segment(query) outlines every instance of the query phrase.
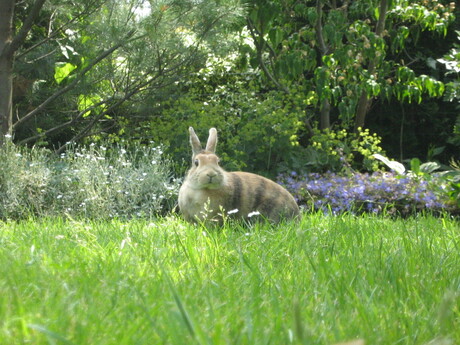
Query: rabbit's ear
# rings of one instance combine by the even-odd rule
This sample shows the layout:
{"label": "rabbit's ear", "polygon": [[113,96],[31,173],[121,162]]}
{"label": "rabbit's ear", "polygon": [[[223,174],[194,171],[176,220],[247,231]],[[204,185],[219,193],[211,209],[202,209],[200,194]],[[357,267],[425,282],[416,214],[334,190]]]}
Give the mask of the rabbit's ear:
{"label": "rabbit's ear", "polygon": [[189,127],[190,138],[190,142],[192,149],[194,155],[195,155],[202,151],[201,143],[194,130],[193,127]]}
{"label": "rabbit's ear", "polygon": [[217,141],[217,131],[215,128],[211,128],[209,131],[209,135],[206,147],[206,151],[211,151],[209,152],[215,153],[216,149]]}

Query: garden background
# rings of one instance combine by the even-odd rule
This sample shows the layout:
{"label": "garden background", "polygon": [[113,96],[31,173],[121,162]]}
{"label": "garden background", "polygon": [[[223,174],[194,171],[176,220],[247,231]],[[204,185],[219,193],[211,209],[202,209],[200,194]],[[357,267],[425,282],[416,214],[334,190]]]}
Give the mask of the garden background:
{"label": "garden background", "polygon": [[[203,137],[211,126],[219,129],[219,152],[225,169],[253,171],[278,180],[294,193],[298,201],[307,207],[347,211],[353,209],[407,214],[420,209],[444,209],[458,213],[459,193],[458,169],[460,156],[459,73],[459,9],[450,1],[221,1],[199,2],[177,1],[124,1],[94,0],[77,3],[70,1],[24,1],[19,3],[9,0],[1,3],[0,54],[0,127],[3,162],[1,170],[2,218],[15,217],[28,212],[36,214],[58,205],[74,212],[79,208],[86,212],[93,201],[95,210],[110,199],[117,209],[106,213],[113,216],[122,212],[133,215],[131,205],[151,214],[169,212],[174,204],[175,191],[189,164],[188,127],[193,125]],[[403,163],[408,171],[402,172],[391,161]],[[314,188],[309,181],[318,181],[322,188]],[[130,181],[143,184],[129,188]],[[98,162],[91,166],[89,154]],[[123,197],[130,207],[122,206]],[[72,206],[64,200],[75,200]]]}
{"label": "garden background", "polygon": [[[0,9],[0,344],[333,344],[349,340],[356,344],[452,345],[460,343],[460,225],[460,9],[454,1],[365,0],[361,1],[157,0],[1,0]],[[202,224],[186,224],[177,214],[177,191],[190,162],[188,127],[192,125],[203,139],[211,126],[219,131],[218,151],[224,169],[252,171],[272,178],[290,190],[302,208],[301,220],[276,225],[260,222],[251,226],[227,219],[219,229]]]}

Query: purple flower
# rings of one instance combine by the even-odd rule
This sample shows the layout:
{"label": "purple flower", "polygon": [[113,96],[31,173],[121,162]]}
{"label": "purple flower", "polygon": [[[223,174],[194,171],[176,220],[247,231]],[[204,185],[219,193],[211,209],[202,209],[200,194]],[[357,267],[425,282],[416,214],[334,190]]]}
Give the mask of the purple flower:
{"label": "purple flower", "polygon": [[392,173],[382,172],[377,172],[370,174],[355,173],[350,175],[338,175],[334,173],[328,173],[321,175],[316,173],[302,174],[292,172],[279,176],[278,182],[286,187],[294,196],[298,203],[324,211],[331,210],[334,214],[347,211],[380,213],[387,207],[400,210],[400,212],[405,213],[412,209],[425,209],[440,210],[444,208],[447,201],[446,197],[447,193],[438,193],[444,189],[437,187],[441,184],[436,182],[436,177],[432,176],[432,180],[428,181],[412,178],[408,176],[401,177]]}

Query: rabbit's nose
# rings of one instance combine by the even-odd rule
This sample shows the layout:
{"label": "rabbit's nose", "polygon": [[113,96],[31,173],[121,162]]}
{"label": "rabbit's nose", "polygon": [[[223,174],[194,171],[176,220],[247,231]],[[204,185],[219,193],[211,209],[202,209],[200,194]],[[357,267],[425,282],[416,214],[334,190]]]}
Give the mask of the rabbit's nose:
{"label": "rabbit's nose", "polygon": [[210,180],[211,182],[213,178],[217,176],[218,175],[214,172],[210,172],[206,174],[209,178]]}

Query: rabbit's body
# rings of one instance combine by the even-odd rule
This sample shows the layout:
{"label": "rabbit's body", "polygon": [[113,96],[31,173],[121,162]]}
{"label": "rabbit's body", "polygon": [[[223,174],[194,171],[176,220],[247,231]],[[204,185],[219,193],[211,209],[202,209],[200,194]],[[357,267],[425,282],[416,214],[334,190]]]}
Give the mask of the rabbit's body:
{"label": "rabbit's body", "polygon": [[184,182],[179,191],[179,207],[185,219],[191,221],[208,219],[215,220],[221,220],[223,215],[227,215],[239,218],[247,218],[254,214],[260,213],[262,217],[277,222],[283,218],[293,218],[299,214],[299,208],[292,195],[282,187],[271,180],[255,174],[243,172],[227,172],[218,165],[219,158],[215,155],[215,148],[217,141],[217,133],[215,129],[211,129],[206,150],[202,150],[198,138],[192,128],[190,128],[190,138],[193,151],[192,167],[188,172]]}

